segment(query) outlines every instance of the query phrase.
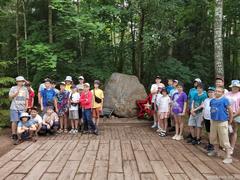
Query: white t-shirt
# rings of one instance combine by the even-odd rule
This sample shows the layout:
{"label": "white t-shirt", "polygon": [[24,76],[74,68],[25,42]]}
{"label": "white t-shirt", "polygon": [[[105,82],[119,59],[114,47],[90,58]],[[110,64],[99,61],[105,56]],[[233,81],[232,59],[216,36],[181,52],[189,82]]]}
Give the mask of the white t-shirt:
{"label": "white t-shirt", "polygon": [[210,109],[211,111],[210,102],[212,99],[208,98],[204,100],[203,105],[203,115],[204,119],[209,120],[211,120],[211,113]]}
{"label": "white t-shirt", "polygon": [[159,93],[155,95],[156,101],[156,105],[159,106],[160,106],[160,100],[162,96],[163,95]]}
{"label": "white t-shirt", "polygon": [[43,121],[41,116],[37,114],[35,118],[31,117],[31,121],[32,120],[37,123],[40,124],[42,124]]}
{"label": "white t-shirt", "polygon": [[169,96],[168,95],[166,96],[161,96],[159,99],[159,112],[169,112],[170,111],[169,107],[171,100]]}
{"label": "white t-shirt", "polygon": [[77,105],[76,106],[72,105],[71,104],[69,110],[71,111],[78,110],[79,106],[80,95],[77,91],[76,93],[72,93],[74,94],[70,93],[69,98],[71,100],[74,102],[77,102]]}

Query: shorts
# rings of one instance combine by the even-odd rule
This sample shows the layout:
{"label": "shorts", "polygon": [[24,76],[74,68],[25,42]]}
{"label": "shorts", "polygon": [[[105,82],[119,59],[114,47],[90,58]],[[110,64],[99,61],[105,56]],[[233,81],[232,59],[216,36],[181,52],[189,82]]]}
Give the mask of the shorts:
{"label": "shorts", "polygon": [[202,127],[202,122],[203,120],[202,113],[199,113],[195,115],[196,116],[191,115],[188,122],[188,126],[200,128]]}
{"label": "shorts", "polygon": [[25,111],[11,110],[10,111],[10,121],[13,122],[17,123],[20,119],[20,116],[22,112],[23,112]]}
{"label": "shorts", "polygon": [[79,118],[79,114],[78,110],[71,110],[73,111],[69,111],[69,119],[72,120],[78,120]]}
{"label": "shorts", "polygon": [[209,134],[210,131],[211,123],[211,121],[207,119],[204,119],[204,122],[206,130]]}
{"label": "shorts", "polygon": [[167,112],[159,112],[160,119],[167,119],[169,117],[169,113]]}
{"label": "shorts", "polygon": [[100,108],[93,108],[92,111],[92,117],[98,119],[100,116]]}

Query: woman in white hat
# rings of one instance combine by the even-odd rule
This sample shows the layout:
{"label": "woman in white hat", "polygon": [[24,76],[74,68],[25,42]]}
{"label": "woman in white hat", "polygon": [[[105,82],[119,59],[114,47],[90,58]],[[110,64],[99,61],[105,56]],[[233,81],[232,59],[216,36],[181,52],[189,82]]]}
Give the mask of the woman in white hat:
{"label": "woman in white hat", "polygon": [[71,76],[66,76],[65,83],[66,84],[65,89],[66,90],[70,92],[71,92],[71,88],[73,81]]}
{"label": "woman in white hat", "polygon": [[[238,127],[240,123],[240,81],[238,80],[232,80],[231,85],[229,86],[231,89],[231,91],[226,94],[226,96],[229,100],[233,111],[233,118],[234,120],[232,124],[233,130],[233,131],[230,136],[230,142],[233,149],[231,150],[234,150],[236,142],[237,142],[237,138],[238,134],[237,135],[238,129]],[[233,151],[232,152],[233,154]]]}

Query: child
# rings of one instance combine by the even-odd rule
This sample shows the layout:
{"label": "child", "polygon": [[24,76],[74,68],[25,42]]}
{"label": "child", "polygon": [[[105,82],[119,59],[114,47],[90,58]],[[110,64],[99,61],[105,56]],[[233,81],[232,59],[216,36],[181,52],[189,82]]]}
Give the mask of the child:
{"label": "child", "polygon": [[69,92],[71,91],[71,88],[73,81],[71,76],[67,76],[65,80],[65,86],[66,84],[65,90]]}
{"label": "child", "polygon": [[162,127],[160,125],[159,112],[160,100],[162,96],[161,92],[162,90],[161,86],[160,88],[159,86],[158,89],[156,96],[155,94],[154,109],[154,113],[158,114],[157,115],[157,126],[158,128],[156,132],[160,132],[159,133],[162,131]]}
{"label": "child", "polygon": [[100,115],[101,110],[102,112],[103,104],[104,94],[102,90],[100,89],[99,88],[100,82],[99,80],[95,80],[94,83],[94,89],[92,90],[93,98],[93,108],[92,110],[93,120],[97,128],[98,126]]}
{"label": "child", "polygon": [[67,114],[68,110],[69,96],[69,91],[65,90],[66,84],[65,86],[65,82],[61,82],[60,85],[60,90],[58,94],[57,95],[57,100],[58,114],[60,121],[60,128],[59,133],[63,132],[63,130],[66,134],[68,132],[67,127]]}
{"label": "child", "polygon": [[230,145],[228,131],[228,124],[231,124],[233,119],[233,113],[229,100],[225,97],[224,96],[224,88],[222,87],[217,87],[215,91],[215,98],[211,100],[210,104],[211,110],[211,120],[210,139],[210,143],[214,145],[214,150],[209,152],[208,155],[211,156],[218,154],[219,147],[218,144],[222,147],[226,149],[226,157],[223,161],[223,163],[227,164],[232,163],[232,159],[231,154],[232,149]]}
{"label": "child", "polygon": [[84,125],[84,129],[83,133],[87,133],[90,127],[92,132],[96,135],[98,135],[98,132],[95,125],[92,120],[92,102],[93,96],[90,90],[90,84],[88,83],[84,83],[84,90],[81,95],[80,100],[81,105],[83,110],[83,117]]}
{"label": "child", "polygon": [[47,107],[46,113],[45,113],[43,117],[43,121],[41,130],[41,134],[54,133],[56,132],[59,126],[59,119],[57,113],[54,112],[52,108],[53,107]]}
{"label": "child", "polygon": [[178,92],[173,95],[172,100],[172,112],[174,117],[176,130],[176,134],[171,138],[175,140],[179,140],[183,139],[182,132],[183,134],[183,129],[184,125],[183,118],[186,112],[187,100],[187,96],[185,92],[183,92],[183,85],[182,83],[178,83],[177,90],[178,88]]}
{"label": "child", "polygon": [[23,86],[25,81],[24,77],[20,76],[19,75],[16,79],[16,82],[17,86],[14,86],[10,89],[9,94],[9,98],[12,100],[10,108],[10,119],[11,123],[12,135],[13,143],[16,144],[18,136],[17,135],[17,124],[20,118],[21,113],[26,111],[28,106],[29,93],[28,92],[27,88]]}
{"label": "child", "polygon": [[208,140],[209,142],[207,147],[207,151],[211,151],[213,150],[213,146],[210,142],[210,128],[211,122],[210,124],[211,119],[210,102],[214,97],[214,93],[215,89],[214,87],[209,87],[208,90],[208,98],[204,100],[203,105],[203,115],[206,131],[208,134],[208,138],[209,138]]}
{"label": "child", "polygon": [[36,128],[36,132],[35,135],[37,136],[39,131],[41,130],[42,126],[42,120],[43,122],[42,118],[38,113],[37,107],[33,107],[30,109],[30,113],[31,117],[30,117],[33,122],[34,122]]}
{"label": "child", "polygon": [[173,80],[172,79],[168,79],[168,86],[166,88],[168,95],[173,88],[174,90],[173,84]]}
{"label": "child", "polygon": [[[225,81],[224,83],[224,78],[220,77],[217,77],[215,80],[215,86],[218,87],[223,87],[224,88]],[[224,94],[228,93],[228,90],[226,89],[224,89]]]}
{"label": "child", "polygon": [[36,130],[36,128],[34,124],[34,121],[30,120],[30,116],[29,114],[24,112],[25,113],[22,113],[20,117],[20,121],[18,122],[18,126],[17,130],[18,140],[16,144],[20,144],[19,143],[23,142],[23,140],[25,140],[29,139],[35,142],[36,140],[33,136]]}
{"label": "child", "polygon": [[204,101],[207,97],[203,90],[203,86],[200,82],[197,86],[197,95],[196,93],[192,100],[191,114],[188,123],[189,129],[190,127],[191,136],[192,138],[187,142],[191,142],[193,145],[198,144],[198,146],[201,142],[200,140],[201,130],[202,125],[201,125],[203,120],[202,115],[203,106],[202,105]]}
{"label": "child", "polygon": [[34,99],[35,93],[32,87],[31,88],[31,83],[28,81],[26,81],[25,85],[28,90],[29,95],[28,104],[28,109],[31,109],[33,107],[34,103]]}
{"label": "child", "polygon": [[69,98],[69,118],[71,121],[71,126],[72,128],[70,132],[68,133],[72,133],[74,134],[78,133],[79,114],[79,109],[80,93],[79,95],[78,90],[76,86],[72,84],[71,91]]}
{"label": "child", "polygon": [[167,91],[165,88],[163,88],[162,93],[162,95],[159,100],[159,111],[158,109],[160,124],[161,130],[159,136],[163,137],[167,136],[166,135],[168,124],[168,119],[170,112],[170,101],[171,101]]}

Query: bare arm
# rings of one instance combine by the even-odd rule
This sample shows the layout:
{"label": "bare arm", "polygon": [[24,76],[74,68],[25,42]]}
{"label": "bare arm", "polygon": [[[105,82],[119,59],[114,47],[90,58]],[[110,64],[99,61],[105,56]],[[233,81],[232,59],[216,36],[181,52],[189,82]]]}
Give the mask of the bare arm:
{"label": "bare arm", "polygon": [[233,121],[233,112],[231,106],[227,106],[229,107],[226,109],[228,109],[229,117],[229,123],[231,124]]}

